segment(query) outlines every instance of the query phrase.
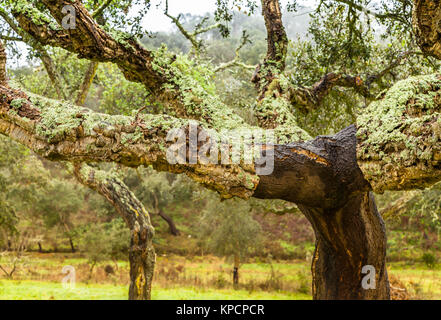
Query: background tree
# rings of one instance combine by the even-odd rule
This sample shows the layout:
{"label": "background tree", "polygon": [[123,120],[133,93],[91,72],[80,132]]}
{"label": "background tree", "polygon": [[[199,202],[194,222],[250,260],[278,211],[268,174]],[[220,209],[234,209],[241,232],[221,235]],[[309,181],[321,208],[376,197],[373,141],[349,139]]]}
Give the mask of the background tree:
{"label": "background tree", "polygon": [[239,269],[241,265],[249,255],[261,248],[261,226],[253,219],[251,206],[245,201],[236,199],[234,200],[229,200],[219,203],[212,196],[208,199],[208,205],[204,210],[201,219],[200,237],[209,239],[207,246],[215,253],[223,257],[232,258],[233,262],[233,284],[237,287],[239,284]]}

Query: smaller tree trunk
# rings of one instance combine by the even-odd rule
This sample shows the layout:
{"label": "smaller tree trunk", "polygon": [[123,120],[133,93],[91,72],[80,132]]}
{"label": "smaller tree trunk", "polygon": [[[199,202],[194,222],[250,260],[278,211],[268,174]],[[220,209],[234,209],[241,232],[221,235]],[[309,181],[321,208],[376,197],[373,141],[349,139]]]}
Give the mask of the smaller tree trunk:
{"label": "smaller tree trunk", "polygon": [[233,278],[233,284],[236,289],[239,284],[239,275],[240,259],[239,255],[235,254],[234,257],[234,261]]}
{"label": "smaller tree trunk", "polygon": [[151,235],[149,231],[145,229],[132,233],[130,253],[129,252],[130,270],[130,277],[129,300],[151,300],[151,287],[156,259],[156,254],[149,238]]}
{"label": "smaller tree trunk", "polygon": [[70,248],[71,246],[71,252],[73,253],[77,252],[76,251],[72,238],[69,238]]}
{"label": "smaller tree trunk", "polygon": [[40,254],[41,252],[42,254],[43,250],[42,246],[40,242],[37,243],[38,245],[39,250],[38,248]]}
{"label": "smaller tree trunk", "polygon": [[130,269],[130,277],[129,300],[151,300],[151,288],[156,260],[156,256],[152,241],[154,234],[154,229],[151,223],[149,215],[143,205],[121,180],[110,174],[104,171],[95,169],[83,164],[76,164],[74,172],[78,180],[85,185],[95,190],[105,197],[115,208],[120,216],[124,219],[131,232],[131,238],[129,255]]}

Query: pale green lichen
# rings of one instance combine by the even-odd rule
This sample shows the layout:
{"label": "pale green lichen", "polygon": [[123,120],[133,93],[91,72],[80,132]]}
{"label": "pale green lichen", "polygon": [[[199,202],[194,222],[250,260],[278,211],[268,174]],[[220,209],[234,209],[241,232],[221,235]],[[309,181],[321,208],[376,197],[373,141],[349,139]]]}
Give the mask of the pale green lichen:
{"label": "pale green lichen", "polygon": [[359,141],[357,151],[360,167],[370,181],[376,191],[381,192],[386,189],[404,189],[416,186],[423,187],[427,184],[423,180],[431,181],[430,176],[436,175],[441,149],[439,144],[440,136],[441,86],[441,77],[437,75],[426,75],[422,76],[411,77],[396,84],[376,101],[370,104],[358,118],[357,123],[358,128],[357,137]]}
{"label": "pale green lichen", "polygon": [[26,101],[26,99],[22,98],[18,98],[20,99],[13,99],[15,100],[11,101],[11,104],[9,105],[15,109],[20,109]]}
{"label": "pale green lichen", "polygon": [[121,136],[121,142],[124,146],[125,145],[129,143],[133,143],[131,144],[138,142],[144,137],[144,133],[142,131],[140,127],[137,127],[134,133],[123,133]]}
{"label": "pale green lichen", "polygon": [[185,55],[175,55],[170,53],[165,46],[153,52],[153,56],[152,69],[165,76],[168,81],[162,88],[170,96],[179,97],[176,108],[183,109],[187,117],[197,119],[210,128],[219,129],[227,129],[231,130],[240,127],[247,127],[246,122],[231,109],[223,103],[216,93],[216,89],[213,81],[214,73],[212,66],[208,63],[201,62],[197,63],[191,60]]}
{"label": "pale green lichen", "polygon": [[306,141],[311,139],[311,136],[304,130],[298,126],[296,118],[290,109],[290,102],[282,96],[275,98],[268,93],[267,96],[256,105],[256,115],[264,126],[269,129],[274,128],[276,143],[283,144],[300,141]]}
{"label": "pale green lichen", "polygon": [[18,0],[13,2],[12,8],[14,13],[24,15],[32,20],[33,23],[39,26],[46,26],[53,30],[58,30],[59,26],[55,22],[55,21],[50,18],[27,1],[25,0]]}

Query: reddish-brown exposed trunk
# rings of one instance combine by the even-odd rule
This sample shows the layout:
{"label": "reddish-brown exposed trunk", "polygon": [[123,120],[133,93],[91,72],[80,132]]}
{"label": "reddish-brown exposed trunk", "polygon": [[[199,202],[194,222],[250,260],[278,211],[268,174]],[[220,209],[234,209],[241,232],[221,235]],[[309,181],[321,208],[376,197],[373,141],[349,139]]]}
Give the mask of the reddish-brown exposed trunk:
{"label": "reddish-brown exposed trunk", "polygon": [[[311,223],[316,235],[316,248],[312,266],[313,278],[313,299],[390,299],[390,293],[385,261],[386,255],[386,235],[383,221],[377,210],[369,183],[365,180],[357,164],[356,155],[356,128],[352,126],[333,136],[323,136],[306,143],[295,143],[283,146],[275,146],[275,168],[272,176],[262,176],[255,196],[263,198],[278,198],[296,203]],[[363,289],[362,282],[370,273],[364,274],[365,268],[373,268],[375,272],[375,288]]]}
{"label": "reddish-brown exposed trunk", "polygon": [[[377,210],[373,195],[369,192],[362,192],[351,196],[346,205],[337,209],[308,208],[303,206],[298,206],[311,222],[316,235],[316,248],[312,264],[313,286],[313,299],[389,299],[390,295],[386,265],[386,242],[385,227],[382,219]],[[371,276],[370,271],[366,272],[363,268],[373,268],[375,282],[372,287],[363,287],[363,278]]]}

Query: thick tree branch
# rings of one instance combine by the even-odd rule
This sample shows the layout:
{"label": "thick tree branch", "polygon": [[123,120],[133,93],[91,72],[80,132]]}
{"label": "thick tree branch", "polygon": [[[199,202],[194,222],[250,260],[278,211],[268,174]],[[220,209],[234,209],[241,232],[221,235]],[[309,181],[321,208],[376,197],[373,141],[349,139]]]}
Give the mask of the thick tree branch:
{"label": "thick tree branch", "polygon": [[371,103],[357,119],[358,133],[358,144],[357,151],[359,164],[365,176],[370,182],[374,190],[380,193],[386,190],[407,190],[427,187],[441,180],[441,119],[440,115],[441,105],[441,75],[428,75],[426,76],[412,77],[397,83],[382,96],[380,100]]}
{"label": "thick tree branch", "polygon": [[[216,190],[225,197],[237,196],[246,198],[251,195],[258,181],[252,166],[227,165],[223,166],[198,164],[170,164],[167,159],[167,149],[176,142],[166,140],[170,130],[182,128],[188,132],[190,121],[159,115],[141,115],[136,123],[132,117],[101,114],[67,103],[62,103],[22,92],[5,86],[0,86],[0,132],[25,145],[38,154],[50,160],[67,161],[98,162],[114,162],[133,167],[144,165],[152,165],[155,169],[177,173],[186,173],[195,180],[207,186]],[[195,124],[198,131],[203,130],[199,125]]]}

